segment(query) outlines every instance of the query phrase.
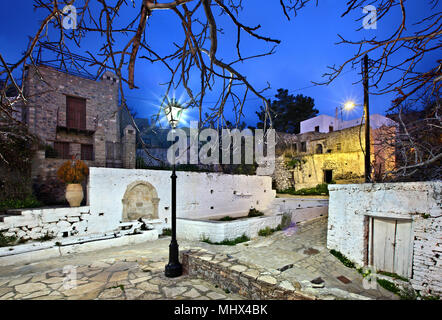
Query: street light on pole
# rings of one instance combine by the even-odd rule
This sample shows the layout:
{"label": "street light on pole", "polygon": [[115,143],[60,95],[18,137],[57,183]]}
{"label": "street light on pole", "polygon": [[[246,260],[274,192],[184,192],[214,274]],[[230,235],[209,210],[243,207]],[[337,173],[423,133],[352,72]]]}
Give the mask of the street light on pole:
{"label": "street light on pole", "polygon": [[369,101],[369,94],[368,71],[368,55],[366,54],[363,60],[363,75],[364,97],[364,103],[365,125],[365,176],[364,174],[366,183],[370,182],[371,178],[371,166],[370,159],[371,161],[370,144],[370,124]]}
{"label": "street light on pole", "polygon": [[[169,246],[169,261],[165,268],[165,276],[173,278],[173,277],[177,277],[182,275],[182,266],[179,261],[179,247],[176,238],[176,183],[177,175],[176,177],[175,158],[175,154],[174,152],[173,163],[173,168],[171,177],[172,189],[171,193],[172,221],[172,237],[171,242]],[[173,131],[177,127],[183,111],[183,108],[176,99],[167,99],[167,103],[164,109],[165,114],[168,121]]]}
{"label": "street light on pole", "polygon": [[[341,106],[339,106],[339,108],[341,116],[341,122],[340,129],[342,129],[343,117],[342,112],[343,110],[350,111],[356,107],[356,105],[354,101],[350,100],[348,100]],[[338,121],[338,114],[337,116],[338,106],[336,109],[336,118]]]}

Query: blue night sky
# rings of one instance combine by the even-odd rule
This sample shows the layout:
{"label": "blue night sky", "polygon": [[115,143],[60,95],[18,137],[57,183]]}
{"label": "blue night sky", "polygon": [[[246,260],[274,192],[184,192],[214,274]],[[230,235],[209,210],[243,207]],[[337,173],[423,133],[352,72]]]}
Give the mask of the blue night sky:
{"label": "blue night sky", "polygon": [[[389,36],[400,21],[401,16],[399,7],[393,9],[389,16],[378,22],[377,30],[368,30],[356,31],[361,25],[362,9],[341,18],[346,6],[347,0],[320,0],[317,7],[312,2],[289,21],[285,18],[278,1],[272,1],[274,5],[269,5],[269,1],[259,0],[243,0],[245,8],[238,20],[250,26],[261,25],[260,34],[282,40],[274,55],[248,61],[236,66],[258,90],[266,87],[267,80],[271,85],[271,89],[265,92],[265,96],[272,98],[278,88],[288,89],[290,93],[296,94],[300,93],[312,97],[320,114],[334,115],[336,107],[348,99],[353,99],[360,105],[363,101],[362,83],[355,84],[360,78],[360,67],[356,70],[347,67],[342,75],[330,85],[312,87],[312,81],[320,82],[324,80],[321,76],[327,71],[327,66],[344,62],[356,52],[357,46],[335,45],[339,40],[337,34],[341,34],[345,39],[358,40],[375,36],[382,38]],[[32,0],[0,1],[0,52],[8,63],[16,62],[26,48],[29,36],[33,35],[42,17],[42,13],[33,11]],[[135,81],[139,89],[126,90],[129,104],[137,110],[139,117],[147,117],[156,112],[157,99],[166,90],[159,84],[169,78],[165,68],[158,64],[137,60]],[[150,19],[147,29],[149,43],[160,52],[167,53],[173,50],[172,41],[182,41],[183,35],[175,15],[167,11],[157,11]],[[224,29],[225,34],[219,36],[219,49],[216,56],[229,58],[235,56],[236,29],[223,18],[217,24]],[[412,24],[427,16],[430,9],[426,0],[410,0],[406,2],[407,12],[407,31],[413,30]],[[385,114],[394,95],[389,94],[381,96],[371,96],[370,102],[371,113]],[[257,53],[272,46],[249,37],[243,33],[242,38],[243,55]],[[245,104],[245,121],[250,125],[255,125],[257,119],[255,112],[262,103],[258,98],[250,95]],[[82,54],[87,50],[97,52],[99,40],[89,38],[78,48],[72,49],[75,53]],[[439,53],[433,53],[425,57],[420,66],[423,71],[433,66],[436,60],[441,58]],[[123,19],[126,14],[128,19],[138,12],[140,1],[137,1],[137,9],[129,8],[122,13]],[[209,107],[211,102],[216,100],[218,92],[208,93],[204,107]],[[355,118],[362,115],[362,108],[357,108],[345,118]],[[198,119],[196,110],[189,114],[190,118]],[[394,74],[390,74],[383,82],[396,78]],[[401,58],[401,51],[396,58]]]}

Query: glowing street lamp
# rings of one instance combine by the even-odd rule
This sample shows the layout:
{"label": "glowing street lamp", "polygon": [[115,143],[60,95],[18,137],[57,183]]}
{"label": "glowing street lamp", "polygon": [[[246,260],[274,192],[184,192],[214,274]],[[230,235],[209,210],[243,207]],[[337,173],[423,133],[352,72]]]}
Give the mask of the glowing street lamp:
{"label": "glowing street lamp", "polygon": [[[171,223],[172,225],[172,237],[171,242],[169,246],[169,261],[165,268],[165,277],[177,277],[182,275],[182,266],[179,261],[179,247],[176,238],[176,183],[177,175],[176,177],[175,158],[173,164],[173,169],[171,177],[172,189],[171,193],[171,197],[172,205],[171,203],[172,211]],[[163,108],[168,121],[173,130],[176,128],[178,124],[184,109],[176,99],[171,99],[170,101],[167,97],[167,105]]]}
{"label": "glowing street lamp", "polygon": [[178,124],[184,109],[178,101],[174,98],[173,97],[170,101],[167,97],[167,103],[165,107],[164,106],[164,111],[167,119],[172,129],[176,128]]}
{"label": "glowing street lamp", "polygon": [[357,104],[353,103],[355,102],[350,100],[348,101],[344,104],[344,109],[348,111],[352,110],[356,105]]}

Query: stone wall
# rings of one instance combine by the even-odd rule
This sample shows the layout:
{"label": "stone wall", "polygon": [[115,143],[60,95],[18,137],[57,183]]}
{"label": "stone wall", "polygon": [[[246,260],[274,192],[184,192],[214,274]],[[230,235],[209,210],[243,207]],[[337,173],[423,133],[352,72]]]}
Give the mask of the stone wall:
{"label": "stone wall", "polygon": [[280,270],[268,270],[261,267],[240,262],[236,259],[222,254],[216,254],[201,250],[190,250],[181,253],[181,258],[184,274],[188,274],[206,279],[225,290],[242,295],[251,300],[267,300],[271,299],[284,300],[314,300],[316,298],[300,292],[301,287],[299,283],[286,280],[281,274]]}
{"label": "stone wall", "polygon": [[[14,210],[21,215],[5,217],[3,222],[0,222],[0,231],[6,231],[5,236],[14,236],[18,239],[29,240],[36,240],[46,236],[59,238],[63,237],[78,236],[88,234],[88,226],[91,215],[88,206],[71,208],[32,209]],[[15,212],[13,210],[9,212]]]}
{"label": "stone wall", "polygon": [[415,289],[431,294],[442,294],[442,210],[441,205],[442,181],[433,182],[389,183],[350,185],[329,185],[330,196],[329,203],[329,213],[327,243],[327,248],[338,250],[350,259],[360,265],[370,264],[370,229],[369,222],[371,218],[404,219],[411,222],[412,241],[410,245],[412,249],[411,277],[410,281]]}

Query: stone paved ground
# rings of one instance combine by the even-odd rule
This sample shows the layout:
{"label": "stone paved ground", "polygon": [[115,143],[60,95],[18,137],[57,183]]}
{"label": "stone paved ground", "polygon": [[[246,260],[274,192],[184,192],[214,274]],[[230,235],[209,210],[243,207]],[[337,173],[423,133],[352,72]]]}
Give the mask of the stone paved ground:
{"label": "stone paved ground", "polygon": [[[100,252],[100,256],[116,256],[115,258],[95,259],[93,253],[69,259],[56,259],[30,265],[12,270],[11,275],[0,277],[0,300],[10,299],[55,300],[65,299],[72,300],[88,299],[121,300],[192,299],[201,300],[211,300],[244,299],[241,297],[224,291],[203,280],[188,276],[171,279],[164,276],[165,260],[153,261],[146,257],[137,258],[133,256],[144,250],[140,249],[134,251],[127,248],[121,248],[109,253]],[[59,266],[65,264],[64,268],[55,268],[47,269],[53,264]],[[14,277],[13,273],[24,273]]]}
{"label": "stone paved ground", "polygon": [[[241,299],[242,297],[231,293],[227,293],[204,280],[188,276],[171,279],[164,277],[164,267],[167,262],[170,238],[166,237],[153,242],[55,258],[30,264],[13,266],[0,269],[0,300],[7,299],[187,299]],[[381,288],[367,290],[362,287],[362,276],[354,270],[346,267],[326,250],[326,219],[320,219],[299,229],[278,232],[267,238],[260,237],[249,242],[233,246],[217,246],[199,242],[179,241],[181,250],[196,248],[202,248],[212,252],[227,254],[241,261],[274,270],[286,266],[291,267],[280,273],[289,280],[300,282],[303,292],[325,299],[354,299],[361,295],[376,299],[395,299],[395,296]],[[325,288],[312,288],[310,280],[320,276],[325,282]],[[66,275],[73,277],[75,273],[62,273],[74,269],[76,273],[76,287],[69,288],[72,283]],[[338,280],[338,276],[344,276],[352,282],[345,284]]]}
{"label": "stone paved ground", "polygon": [[[211,246],[210,250],[227,254],[239,260],[273,270],[277,270],[286,267],[285,271],[281,272],[281,276],[293,282],[297,282],[302,286],[302,291],[322,299],[356,299],[366,297],[372,299],[398,299],[397,296],[379,286],[373,280],[373,289],[364,289],[363,278],[356,270],[344,266],[337,258],[330,254],[326,247],[327,227],[327,218],[320,218],[306,224],[284,231],[278,232],[266,238],[260,237],[249,242],[232,247],[220,246]],[[319,277],[324,280],[324,288],[314,288],[310,281]],[[346,284],[337,279],[342,275],[352,282]]]}

